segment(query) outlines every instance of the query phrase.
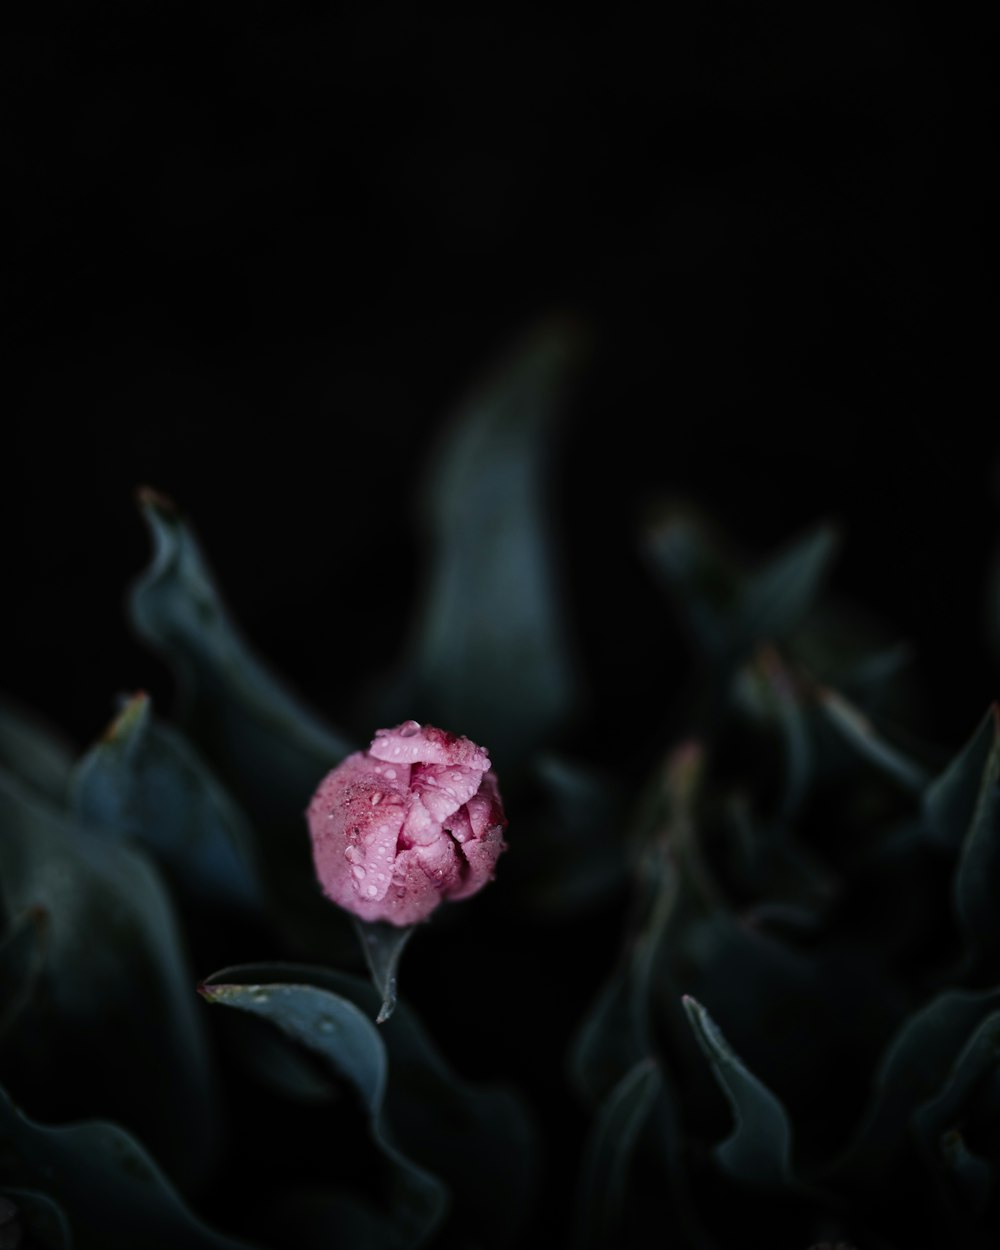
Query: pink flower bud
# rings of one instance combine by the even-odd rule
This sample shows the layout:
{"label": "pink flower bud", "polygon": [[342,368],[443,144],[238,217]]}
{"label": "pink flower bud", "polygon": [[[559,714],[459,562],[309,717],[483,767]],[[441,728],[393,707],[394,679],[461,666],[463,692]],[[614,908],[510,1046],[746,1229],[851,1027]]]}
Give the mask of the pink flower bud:
{"label": "pink flower bud", "polygon": [[307,811],[317,875],[327,897],[362,919],[404,925],[423,920],[445,899],[455,900],[471,896],[492,879],[497,858],[506,846],[502,836],[507,824],[488,754],[466,738],[409,720],[395,728],[378,730],[368,750],[350,755],[322,780]]}

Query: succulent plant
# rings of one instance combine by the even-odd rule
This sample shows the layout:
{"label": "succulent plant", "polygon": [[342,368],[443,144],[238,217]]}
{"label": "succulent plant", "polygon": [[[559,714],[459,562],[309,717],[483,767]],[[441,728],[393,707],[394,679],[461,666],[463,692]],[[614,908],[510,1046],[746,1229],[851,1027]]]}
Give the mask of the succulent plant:
{"label": "succulent plant", "polygon": [[[823,526],[756,567],[733,557],[694,510],[674,505],[648,518],[645,554],[692,646],[690,698],[664,709],[663,730],[618,777],[584,753],[588,723],[547,511],[546,449],[577,342],[564,327],[546,327],[470,403],[429,468],[430,583],[404,658],[382,681],[353,742],[277,681],[232,623],[190,525],[163,495],[139,494],[155,554],[129,597],[134,628],[175,670],[179,705],[169,721],[145,692],[123,699],[107,731],[80,759],[21,709],[0,711],[0,1192],[0,1244],[48,1247],[500,1247],[522,1245],[729,1247],[995,1247],[1000,1227],[1000,722],[993,706],[966,742],[944,750],[900,728],[915,706],[908,654],[869,620],[825,591],[838,534]],[[377,886],[372,903],[351,886],[380,849],[399,866],[400,899]],[[390,790],[396,813],[363,836]],[[397,723],[360,752],[375,723]]]}

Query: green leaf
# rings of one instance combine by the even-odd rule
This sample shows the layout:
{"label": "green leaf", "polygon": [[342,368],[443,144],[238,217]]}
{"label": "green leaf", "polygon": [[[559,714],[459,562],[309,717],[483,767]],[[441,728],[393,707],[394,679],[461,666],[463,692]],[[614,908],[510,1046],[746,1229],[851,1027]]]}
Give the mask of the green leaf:
{"label": "green leaf", "polygon": [[741,599],[737,635],[739,648],[743,650],[758,642],[780,642],[792,634],[812,607],[824,584],[839,542],[837,532],[831,526],[822,526],[807,534],[773,558],[753,575],[746,584]]}
{"label": "green leaf", "polygon": [[648,1058],[636,1063],[613,1089],[601,1107],[584,1149],[583,1165],[577,1203],[576,1244],[582,1250],[614,1244],[620,1241],[619,1228],[622,1223],[630,1166],[639,1134],[651,1111],[661,1087],[660,1069],[653,1059]]}
{"label": "green leaf", "polygon": [[374,984],[383,1001],[375,1022],[382,1024],[391,1017],[396,1006],[398,965],[403,950],[416,926],[396,926],[383,922],[370,922],[355,918],[354,925]]}
{"label": "green leaf", "polygon": [[387,1058],[384,1044],[375,1026],[355,1005],[334,992],[306,984],[259,983],[243,984],[220,980],[241,973],[234,969],[217,974],[200,988],[206,999],[267,1019],[291,1037],[322,1057],[336,1073],[354,1085],[368,1113],[373,1138],[393,1173],[392,1204],[379,1244],[387,1246],[416,1246],[422,1244],[442,1222],[448,1205],[448,1192],[437,1178],[402,1153],[393,1143],[383,1112],[388,1074]]}
{"label": "green leaf", "polygon": [[30,1238],[30,1245],[39,1247],[43,1250],[73,1250],[74,1240],[65,1214],[56,1202],[46,1194],[36,1190],[5,1186],[2,1189],[3,1196],[12,1202],[17,1210],[17,1217],[22,1229]]}
{"label": "green leaf", "polygon": [[685,995],[683,1002],[697,1040],[710,1063],[714,1074],[731,1107],[735,1122],[732,1134],[714,1150],[722,1167],[736,1179],[751,1188],[768,1192],[779,1192],[797,1188],[791,1167],[792,1132],[785,1109],[775,1095],[748,1070],[730,1048],[709,1014],[697,1001]]}
{"label": "green leaf", "polygon": [[973,735],[962,750],[926,789],[923,798],[923,813],[928,836],[932,841],[944,847],[956,849],[961,845],[971,824],[983,784],[984,774],[1000,733],[1000,709],[995,703],[989,710]]}
{"label": "green leaf", "polygon": [[149,698],[141,692],[129,700],[102,739],[85,755],[75,770],[71,790],[71,808],[81,822],[106,835],[144,846],[164,869],[179,895],[204,905],[220,903],[251,909],[261,905],[262,893],[251,859],[252,834],[242,813],[182,735],[153,719]]}
{"label": "green leaf", "polygon": [[401,715],[414,715],[456,729],[487,745],[500,768],[525,757],[567,720],[576,702],[576,686],[559,588],[559,572],[548,515],[548,452],[552,425],[561,405],[570,369],[579,354],[579,337],[571,326],[557,323],[544,326],[467,402],[431,465],[424,494],[424,514],[429,518],[431,559],[427,589],[396,704]]}
{"label": "green leaf", "polygon": [[984,963],[995,977],[997,959],[1000,954],[1000,911],[996,905],[1000,893],[1000,722],[995,717],[993,740],[982,771],[978,792],[962,846],[954,883],[955,902],[959,921],[965,936],[968,953],[973,962]]}
{"label": "green leaf", "polygon": [[240,635],[223,604],[194,535],[169,501],[147,489],[140,494],[140,504],[155,544],[152,564],[131,589],[130,613],[137,632],[170,662],[180,680],[184,717],[197,727],[196,740],[205,743],[225,774],[237,777],[243,790],[251,799],[250,816],[287,817],[289,809],[300,815],[319,780],[353,748],[342,736],[326,727],[267,670]]}
{"label": "green leaf", "polygon": [[851,1145],[829,1172],[833,1184],[875,1186],[879,1175],[891,1169],[892,1161],[908,1140],[911,1120],[917,1108],[940,1090],[961,1047],[983,1019],[1000,1007],[1000,990],[977,992],[954,989],[938,996],[907,1019],[887,1048],[876,1075],[871,1103]]}
{"label": "green leaf", "polygon": [[994,1011],[980,1022],[957,1058],[942,1088],[916,1110],[913,1117],[913,1131],[931,1175],[937,1178],[945,1203],[960,1214],[965,1212],[971,1202],[983,1210],[988,1203],[995,1179],[994,1167],[970,1153],[956,1127],[974,1117],[981,1089],[987,1079],[996,1075],[1000,1061],[1000,1011]]}
{"label": "green leaf", "polygon": [[819,706],[828,721],[855,752],[893,780],[905,790],[919,794],[925,789],[928,779],[924,769],[882,738],[866,716],[835,691],[823,687],[818,696]]}
{"label": "green leaf", "polygon": [[0,767],[8,771],[40,795],[60,805],[65,797],[72,768],[73,754],[70,745],[28,713],[5,700],[0,703]]}
{"label": "green leaf", "polygon": [[37,990],[18,1014],[4,1042],[7,1082],[37,1114],[61,1114],[64,1106],[74,1107],[73,1114],[94,1114],[98,1108],[139,1132],[154,1147],[172,1175],[184,1184],[203,1174],[217,1146],[217,1106],[204,1030],[170,900],[155,870],[140,853],[87,834],[0,773],[0,903],[7,916],[46,915],[45,961],[36,980]]}
{"label": "green leaf", "polygon": [[0,1140],[5,1172],[16,1186],[42,1187],[65,1214],[77,1236],[79,1250],[179,1250],[247,1250],[247,1245],[212,1231],[200,1222],[138,1142],[117,1125],[96,1121],[63,1126],[45,1126],[34,1122],[15,1107],[7,1094],[0,1089]]}
{"label": "green leaf", "polygon": [[262,665],[241,637],[221,601],[194,535],[169,502],[147,490],[139,498],[154,540],[154,561],[131,590],[130,614],[138,633],[168,660],[180,680],[184,726],[215,767],[250,818],[259,837],[257,851],[259,867],[288,930],[298,943],[329,950],[348,930],[337,909],[324,900],[317,885],[303,814],[318,783],[352,749],[340,735],[327,728]]}
{"label": "green leaf", "polygon": [[[534,1126],[520,1100],[507,1090],[469,1085],[451,1070],[405,1003],[400,1003],[391,1019],[375,1032],[388,1052],[389,1077],[384,1110],[394,1141],[412,1158],[446,1182],[454,1198],[453,1223],[469,1227],[477,1242],[494,1247],[515,1243],[527,1216],[540,1170]],[[219,981],[258,984],[266,993],[272,983],[309,985],[347,1000],[371,1018],[380,1009],[381,995],[364,980],[325,968],[275,964],[226,969],[210,978],[211,985]],[[475,1167],[468,1167],[469,1157],[475,1158]]]}
{"label": "green leaf", "polygon": [[672,508],[653,522],[648,529],[646,541],[651,560],[663,579],[679,611],[685,619],[695,643],[707,654],[717,660],[727,656],[731,648],[734,620],[738,614],[744,579],[702,519],[686,508]]}

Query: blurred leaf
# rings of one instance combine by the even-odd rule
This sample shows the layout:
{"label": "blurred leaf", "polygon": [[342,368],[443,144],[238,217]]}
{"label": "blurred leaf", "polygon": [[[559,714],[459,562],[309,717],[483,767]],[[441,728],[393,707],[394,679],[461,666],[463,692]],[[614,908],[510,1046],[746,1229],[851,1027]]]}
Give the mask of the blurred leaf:
{"label": "blurred leaf", "polygon": [[[77,1250],[188,1250],[247,1250],[247,1244],[211,1231],[197,1219],[139,1143],[117,1125],[96,1121],[63,1126],[43,1126],[32,1121],[15,1107],[5,1092],[0,1089],[0,1143],[5,1174],[13,1177],[12,1184],[29,1187],[41,1186],[67,1216],[76,1235]],[[198,1132],[196,1121],[190,1127],[194,1136]]]}
{"label": "blurred leaf", "polygon": [[8,771],[43,797],[60,805],[65,798],[73,762],[73,754],[71,746],[29,714],[4,699],[0,704],[0,767]]}
{"label": "blurred leaf", "polygon": [[685,508],[674,508],[649,525],[647,545],[653,564],[664,580],[678,610],[686,620],[695,642],[704,651],[717,660],[723,658],[731,648],[734,619],[738,613],[743,586],[742,575],[722,549],[706,524],[694,513]]}
{"label": "blurred leaf", "polygon": [[2,1194],[16,1205],[20,1225],[31,1240],[26,1244],[45,1250],[72,1250],[75,1244],[69,1224],[63,1211],[53,1199],[43,1192],[3,1185]]}
{"label": "blurred leaf", "polygon": [[715,1148],[715,1154],[723,1168],[743,1184],[758,1190],[777,1192],[797,1188],[791,1169],[791,1128],[786,1112],[778,1099],[746,1068],[730,1048],[706,1010],[692,998],[685,996],[684,1005],[696,1037],[731,1107],[735,1122],[732,1135]]}
{"label": "blurred leaf", "polygon": [[827,688],[822,688],[818,695],[819,706],[827,720],[854,751],[900,785],[905,790],[916,793],[923,792],[928,780],[923,768],[879,736],[868,718],[839,694]]}
{"label": "blurred leaf", "polygon": [[192,532],[169,502],[147,489],[139,499],[154,540],[154,561],[131,590],[131,617],[138,633],[169,661],[179,677],[185,725],[199,749],[203,749],[250,818],[259,837],[257,848],[260,869],[287,927],[302,944],[329,950],[347,927],[337,910],[324,900],[317,885],[303,815],[318,782],[352,749],[340,735],[328,729],[274,678],[243,641],[221,601]]}
{"label": "blurred leaf", "polygon": [[582,1249],[617,1244],[624,1210],[629,1169],[639,1133],[651,1111],[661,1084],[660,1070],[654,1059],[646,1058],[630,1069],[610,1093],[602,1105],[584,1148],[584,1158],[577,1204],[576,1245]]}
{"label": "blurred leaf", "polygon": [[[388,1054],[390,1076],[384,1107],[393,1138],[406,1153],[446,1181],[454,1197],[454,1221],[464,1220],[480,1243],[497,1247],[513,1243],[526,1218],[540,1169],[534,1127],[518,1097],[502,1089],[470,1085],[451,1071],[406,1003],[401,1003],[389,1021],[377,1032]],[[272,983],[311,985],[347,1000],[371,1017],[380,1009],[380,994],[363,980],[325,968],[274,964],[224,970],[210,979],[213,984],[221,979],[255,983],[267,990]]]}
{"label": "blurred leaf", "polygon": [[376,1023],[382,1024],[390,1018],[396,1006],[398,965],[403,950],[416,926],[396,926],[383,922],[370,922],[355,918],[354,925],[374,984],[382,1000]]}
{"label": "blurred leaf", "polygon": [[424,494],[424,509],[430,520],[431,563],[425,597],[396,704],[401,715],[415,715],[458,730],[487,745],[500,768],[527,755],[566,721],[576,702],[576,686],[548,515],[547,455],[550,433],[581,345],[574,327],[556,322],[543,327],[467,402],[431,465]]}
{"label": "blurred leaf", "polygon": [[140,853],[82,832],[0,773],[0,899],[7,916],[34,912],[47,915],[45,959],[29,1004],[22,1009],[5,1042],[5,1069],[10,1085],[35,1109],[82,1105],[88,1115],[99,1106],[142,1133],[181,1184],[203,1174],[217,1145],[217,1107],[203,1028],[171,903],[154,869]]}
{"label": "blurred leaf", "polygon": [[983,784],[985,770],[1000,733],[1000,710],[995,703],[989,710],[972,737],[938,777],[934,779],[923,794],[923,812],[929,837],[938,844],[956,850],[962,843],[971,824]]}
{"label": "blurred leaf", "polygon": [[1000,910],[996,904],[1000,893],[1000,718],[995,708],[990,713],[994,723],[993,739],[983,767],[977,795],[962,845],[954,885],[957,912],[971,959],[988,965],[992,976],[996,976],[996,960],[1000,952]]}
{"label": "blurred leaf", "polygon": [[261,889],[251,862],[252,834],[242,813],[180,733],[154,720],[147,695],[140,693],[130,699],[101,740],[85,755],[75,770],[71,790],[72,810],[81,822],[104,834],[140,844],[162,865],[179,895],[207,905],[219,902],[251,908],[261,903]]}
{"label": "blurred leaf", "polygon": [[325,726],[265,668],[243,640],[223,604],[194,535],[169,501],[147,489],[140,496],[141,507],[154,539],[154,561],[131,589],[131,616],[137,632],[170,662],[180,681],[185,719],[197,726],[196,741],[204,742],[225,773],[239,778],[240,786],[253,801],[248,809],[255,820],[259,810],[268,819],[302,813],[319,780],[352,749],[345,739]]}
{"label": "blurred leaf", "polygon": [[941,1169],[949,1181],[955,1196],[955,1204],[968,1211],[972,1217],[981,1217],[986,1212],[996,1188],[996,1168],[991,1162],[971,1152],[961,1133],[956,1128],[943,1133],[938,1143],[938,1158]]}
{"label": "blurred leaf", "polygon": [[974,1114],[981,1087],[987,1078],[996,1074],[1000,1058],[1000,1011],[994,1011],[981,1021],[969,1038],[955,1062],[942,1088],[916,1110],[913,1117],[913,1131],[931,1174],[938,1180],[945,1203],[961,1216],[972,1202],[980,1211],[988,1204],[995,1177],[993,1167],[970,1153],[956,1127],[967,1122]]}
{"label": "blurred leaf", "polygon": [[[416,1246],[422,1244],[443,1220],[448,1204],[448,1193],[440,1181],[401,1152],[393,1145],[383,1113],[387,1079],[387,1058],[383,1041],[373,1023],[352,1003],[336,993],[307,984],[262,983],[244,984],[220,981],[248,970],[230,969],[217,974],[200,988],[206,999],[263,1017],[323,1058],[335,1072],[348,1080],[358,1092],[369,1116],[372,1135],[394,1175],[391,1203],[384,1226],[379,1221],[377,1237],[373,1227],[369,1246]],[[329,1217],[335,1221],[336,1198],[331,1194]]]}
{"label": "blurred leaf", "polygon": [[814,603],[825,581],[839,542],[838,536],[832,527],[822,526],[804,536],[769,561],[748,580],[741,598],[737,639],[738,649],[743,650],[759,642],[779,642],[785,639],[799,626]]}
{"label": "blurred leaf", "polygon": [[914,1111],[940,1090],[961,1047],[983,1019],[1000,1007],[1000,989],[980,992],[953,990],[940,994],[906,1020],[886,1050],[877,1073],[871,1103],[851,1145],[829,1172],[835,1184],[874,1186],[879,1175],[890,1168],[894,1157],[907,1141]]}

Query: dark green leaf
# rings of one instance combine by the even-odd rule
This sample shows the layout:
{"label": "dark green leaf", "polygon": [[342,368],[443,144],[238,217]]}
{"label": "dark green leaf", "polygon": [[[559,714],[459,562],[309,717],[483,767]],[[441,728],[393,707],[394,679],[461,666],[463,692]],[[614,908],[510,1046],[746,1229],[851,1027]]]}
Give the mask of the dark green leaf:
{"label": "dark green leaf", "polygon": [[989,710],[972,737],[962,750],[927,788],[923,797],[923,812],[928,835],[933,841],[945,847],[956,849],[962,844],[973,818],[983,784],[984,773],[1000,732],[998,707],[994,705]]}
{"label": "dark green leaf", "polygon": [[713,1072],[731,1107],[735,1122],[732,1134],[716,1148],[715,1153],[722,1167],[740,1182],[754,1189],[773,1192],[787,1191],[796,1187],[791,1167],[792,1132],[785,1109],[773,1093],[748,1071],[731,1049],[705,1009],[693,999],[685,996],[684,1005],[699,1044],[711,1064]]}
{"label": "dark green leaf", "polygon": [[907,791],[920,794],[926,786],[928,779],[923,768],[880,736],[867,717],[840,695],[829,689],[822,689],[819,694],[819,705],[829,722],[858,755],[865,759]]}
{"label": "dark green leaf", "polygon": [[73,1250],[74,1240],[65,1214],[56,1202],[45,1193],[35,1190],[4,1186],[2,1194],[16,1206],[19,1223],[30,1239],[30,1245],[45,1250]]}
{"label": "dark green leaf", "polygon": [[252,834],[242,813],[181,734],[154,720],[148,698],[141,692],[129,701],[104,736],[83,758],[75,771],[71,791],[72,809],[81,822],[104,834],[134,842],[148,850],[168,874],[179,895],[207,905],[220,902],[248,908],[260,905],[262,894],[251,860]]}
{"label": "dark green leaf", "polygon": [[974,961],[987,961],[994,976],[1000,945],[1000,910],[996,904],[1000,893],[1000,736],[995,723],[993,740],[982,771],[980,784],[962,846],[954,884],[956,907],[959,921],[964,932],[970,957]]}
{"label": "dark green leaf", "polygon": [[688,624],[695,643],[709,655],[718,660],[728,655],[732,645],[734,622],[738,614],[743,585],[742,576],[724,553],[704,522],[692,512],[673,508],[650,525],[647,537],[647,545],[653,564],[661,575],[679,611]]}
{"label": "dark green leaf", "polygon": [[64,801],[73,764],[73,753],[70,745],[38,721],[35,717],[5,700],[0,703],[0,766],[53,803],[60,804]]}
{"label": "dark green leaf", "polygon": [[[390,1075],[384,1109],[395,1141],[407,1154],[447,1182],[454,1196],[456,1218],[473,1230],[477,1241],[494,1247],[513,1243],[524,1223],[539,1172],[534,1126],[518,1098],[504,1090],[472,1086],[452,1072],[404,1002],[377,1033],[387,1049]],[[271,983],[311,985],[344,998],[371,1017],[379,1010],[381,997],[366,981],[328,969],[298,965],[262,965],[224,970],[211,979],[259,984],[265,991]],[[467,1166],[470,1156],[476,1160],[475,1168]]]}
{"label": "dark green leaf", "polygon": [[0,774],[0,901],[7,916],[44,913],[47,917],[44,965],[37,979],[38,991],[20,1012],[6,1039],[5,1067],[11,1087],[38,1113],[49,1114],[69,1103],[80,1114],[107,1113],[138,1131],[155,1148],[173,1176],[186,1182],[202,1174],[215,1150],[217,1109],[204,1030],[171,903],[156,872],[140,853],[83,832]]}
{"label": "dark green leaf", "polygon": [[180,680],[185,725],[194,741],[207,755],[250,818],[259,836],[256,858],[280,913],[296,941],[330,951],[348,935],[340,911],[323,900],[316,881],[303,814],[318,783],[351,749],[342,737],[325,726],[264,667],[240,636],[219,597],[194,536],[169,502],[146,490],[140,500],[154,539],[154,561],[132,589],[130,607],[135,628],[174,666]]}
{"label": "dark green leaf", "polygon": [[577,1204],[576,1245],[582,1249],[616,1244],[624,1209],[630,1165],[639,1134],[652,1109],[661,1085],[660,1070],[655,1061],[647,1057],[630,1069],[610,1093],[601,1107],[584,1149],[584,1158]]}
{"label": "dark green leaf", "polygon": [[396,926],[383,922],[370,922],[355,918],[354,925],[374,984],[383,1001],[375,1022],[382,1024],[390,1018],[396,1006],[398,965],[403,950],[416,926]]}
{"label": "dark green leaf", "polygon": [[139,499],[154,539],[154,561],[131,590],[131,616],[137,631],[171,663],[178,675],[186,718],[197,727],[196,740],[207,745],[227,776],[234,775],[252,801],[250,817],[287,817],[289,810],[301,815],[318,781],[352,749],[342,737],[325,726],[265,668],[240,635],[223,604],[194,535],[169,501],[148,490]]}
{"label": "dark green leaf", "polygon": [[[40,1185],[64,1211],[76,1233],[79,1250],[221,1250],[246,1250],[246,1244],[211,1231],[197,1219],[143,1148],[129,1134],[114,1124],[98,1121],[51,1127],[34,1123],[15,1108],[6,1094],[0,1089],[0,1142],[7,1172],[15,1185],[33,1188]],[[197,1122],[191,1126],[192,1137],[197,1135]]]}
{"label": "dark green leaf", "polygon": [[547,455],[551,432],[580,343],[572,327],[554,323],[537,332],[466,404],[432,464],[424,497],[431,530],[429,583],[397,704],[399,715],[415,715],[455,729],[487,745],[500,768],[525,757],[567,719],[577,699],[548,513]]}
{"label": "dark green leaf", "polygon": [[980,992],[953,990],[938,996],[910,1017],[903,1025],[887,1049],[876,1076],[871,1104],[851,1146],[830,1172],[836,1183],[874,1185],[879,1174],[890,1167],[893,1157],[905,1145],[914,1111],[942,1088],[952,1064],[966,1040],[983,1019],[1000,1007],[1000,990]]}
{"label": "dark green leaf", "polygon": [[348,1080],[357,1089],[369,1116],[372,1134],[394,1176],[393,1201],[380,1242],[368,1242],[388,1246],[417,1246],[426,1240],[443,1220],[448,1204],[448,1192],[438,1179],[407,1157],[393,1143],[383,1112],[388,1072],[386,1049],[376,1027],[355,1005],[336,993],[307,984],[258,983],[240,984],[219,979],[238,974],[238,969],[217,974],[201,988],[208,1001],[224,1004],[269,1020],[295,1040],[321,1056],[337,1074]]}
{"label": "dark green leaf", "polygon": [[961,1133],[955,1128],[943,1133],[938,1143],[938,1157],[941,1169],[950,1182],[957,1203],[975,1217],[981,1217],[989,1205],[996,1188],[996,1169],[993,1163],[970,1151]]}
{"label": "dark green leaf", "polygon": [[761,641],[781,642],[797,628],[813,605],[824,583],[839,541],[835,529],[823,526],[806,535],[773,558],[750,578],[743,591],[739,615],[738,636],[741,650]]}

